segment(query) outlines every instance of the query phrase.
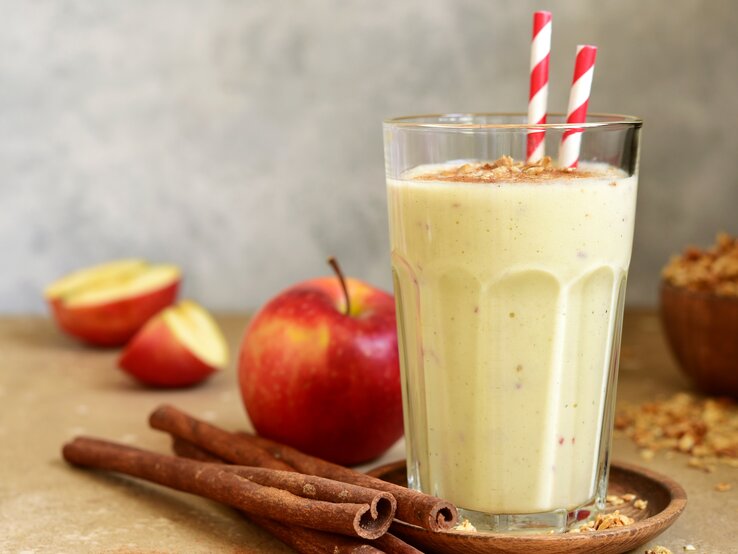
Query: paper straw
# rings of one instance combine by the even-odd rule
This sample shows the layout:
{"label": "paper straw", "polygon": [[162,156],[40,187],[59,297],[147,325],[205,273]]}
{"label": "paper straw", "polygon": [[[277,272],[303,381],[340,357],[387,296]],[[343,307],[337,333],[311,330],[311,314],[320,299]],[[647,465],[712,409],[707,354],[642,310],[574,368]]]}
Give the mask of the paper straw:
{"label": "paper straw", "polygon": [[[528,115],[528,124],[546,124],[549,72],[549,66],[551,43],[552,17],[549,11],[536,11],[533,18],[533,33],[530,62],[530,81]],[[535,163],[544,157],[544,147],[545,131],[531,131],[527,138],[527,163]]]}
{"label": "paper straw", "polygon": [[[585,123],[593,76],[597,47],[590,45],[578,45],[577,50],[574,73],[569,99],[566,123]],[[577,168],[580,150],[582,129],[568,129],[563,136],[559,151],[559,166],[566,168]]]}

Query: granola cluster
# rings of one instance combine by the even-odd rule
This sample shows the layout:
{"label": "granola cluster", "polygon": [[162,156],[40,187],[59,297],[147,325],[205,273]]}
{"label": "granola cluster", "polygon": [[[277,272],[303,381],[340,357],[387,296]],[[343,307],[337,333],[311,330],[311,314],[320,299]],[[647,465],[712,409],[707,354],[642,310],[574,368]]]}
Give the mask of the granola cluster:
{"label": "granola cluster", "polygon": [[620,506],[627,503],[633,503],[633,507],[640,510],[644,510],[647,508],[648,502],[647,500],[639,499],[634,493],[628,493],[623,495],[607,495],[606,500],[607,504],[614,506]]}
{"label": "granola cluster", "polygon": [[702,250],[696,247],[689,247],[679,256],[674,256],[662,271],[662,276],[665,281],[675,286],[682,287],[696,291],[712,292],[719,295],[732,296],[738,296],[738,239],[725,233],[717,234],[716,244],[706,250]]}
{"label": "granola cluster", "polygon": [[642,449],[642,455],[644,459],[652,458],[655,452],[662,450],[669,452],[675,451],[690,455],[688,466],[708,472],[713,471],[717,462],[738,468],[738,405],[732,400],[725,398],[699,398],[687,393],[677,393],[669,399],[650,402],[640,405],[625,405],[619,408],[615,421],[615,428],[619,434],[629,437]]}
{"label": "granola cluster", "polygon": [[510,182],[535,182],[563,178],[581,178],[594,176],[592,172],[580,169],[570,168],[562,168],[554,165],[551,158],[546,156],[536,163],[527,163],[520,161],[515,161],[511,156],[503,156],[492,162],[468,163],[414,176],[414,180],[424,180],[481,183]]}
{"label": "granola cluster", "polygon": [[604,530],[618,527],[622,527],[633,524],[635,520],[617,511],[610,513],[601,513],[597,515],[596,519],[591,521],[576,528],[570,529],[568,533],[578,533]]}
{"label": "granola cluster", "polygon": [[465,518],[454,527],[454,531],[469,532],[475,532],[477,531],[476,527],[467,519]]}

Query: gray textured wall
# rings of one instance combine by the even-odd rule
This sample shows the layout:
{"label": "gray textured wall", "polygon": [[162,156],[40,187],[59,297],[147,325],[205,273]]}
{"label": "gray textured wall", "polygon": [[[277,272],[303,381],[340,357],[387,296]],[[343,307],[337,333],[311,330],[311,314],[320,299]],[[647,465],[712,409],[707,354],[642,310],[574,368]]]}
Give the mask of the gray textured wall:
{"label": "gray textured wall", "polygon": [[131,255],[176,262],[185,268],[187,294],[218,310],[254,307],[287,284],[325,272],[324,257],[337,254],[348,273],[390,287],[380,122],[384,116],[443,111],[520,111],[526,108],[530,13],[545,7],[554,12],[551,109],[564,110],[575,44],[589,42],[600,45],[591,110],[639,114],[645,118],[641,186],[629,301],[638,304],[654,304],[658,270],[669,254],[686,242],[707,242],[719,228],[738,233],[736,159],[738,148],[738,4],[730,1],[621,0],[617,2],[446,0],[313,1],[143,0],[118,1],[0,0],[0,312],[41,311],[41,286],[66,271],[106,259]]}

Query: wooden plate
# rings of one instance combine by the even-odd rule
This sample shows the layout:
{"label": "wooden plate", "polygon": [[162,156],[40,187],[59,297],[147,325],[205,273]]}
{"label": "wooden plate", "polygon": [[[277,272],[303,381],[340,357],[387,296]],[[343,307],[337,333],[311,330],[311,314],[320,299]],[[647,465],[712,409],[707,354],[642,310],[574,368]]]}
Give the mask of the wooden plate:
{"label": "wooden plate", "polygon": [[[610,511],[617,509],[636,520],[633,525],[589,533],[531,534],[522,535],[494,533],[475,533],[451,531],[433,532],[402,522],[394,521],[391,531],[425,552],[443,554],[457,553],[466,554],[489,554],[496,553],[515,554],[538,553],[542,554],[577,553],[620,554],[641,546],[669,527],[684,510],[686,503],[686,493],[678,483],[667,477],[634,465],[614,462],[611,467],[608,494],[620,495],[632,493],[649,502],[645,510],[636,509],[630,503],[605,510]],[[399,461],[376,468],[369,474],[384,480],[406,486],[406,462]]]}

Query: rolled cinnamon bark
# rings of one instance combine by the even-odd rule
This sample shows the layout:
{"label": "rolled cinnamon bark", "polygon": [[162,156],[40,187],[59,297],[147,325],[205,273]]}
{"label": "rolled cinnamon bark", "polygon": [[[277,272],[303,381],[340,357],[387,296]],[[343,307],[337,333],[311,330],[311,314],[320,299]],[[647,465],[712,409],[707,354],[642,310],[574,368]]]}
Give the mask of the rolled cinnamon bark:
{"label": "rolled cinnamon bark", "polygon": [[268,468],[287,471],[296,471],[291,465],[278,459],[265,449],[246,446],[233,441],[233,434],[213,425],[197,419],[171,406],[163,405],[156,409],[149,417],[149,422],[152,427],[169,433],[192,444],[197,445],[225,460],[234,461],[220,453],[229,451],[233,457],[237,457],[239,465]]}
{"label": "rolled cinnamon bark", "polygon": [[[378,538],[387,531],[394,515],[392,503],[383,499],[378,500],[373,511],[369,503],[331,502],[303,498],[284,490],[255,483],[235,472],[228,466],[163,455],[105,441],[88,438],[78,438],[63,447],[64,459],[75,465],[115,471],[147,480],[179,490],[199,495],[240,509],[248,513],[289,524],[336,533],[370,539]],[[336,498],[344,488],[342,483],[336,485]],[[322,494],[326,496],[328,484],[321,483]],[[297,474],[282,472],[290,477]]]}
{"label": "rolled cinnamon bark", "polygon": [[239,444],[240,449],[244,450],[247,443],[269,452],[276,458],[291,465],[299,472],[323,477],[389,492],[397,499],[397,511],[395,517],[400,520],[434,531],[449,529],[457,523],[458,516],[456,507],[450,502],[403,487],[303,453],[296,449],[268,439],[247,433],[240,432],[235,435],[245,442]]}
{"label": "rolled cinnamon bark", "polygon": [[397,500],[396,518],[432,531],[447,529],[456,524],[458,515],[455,506],[447,501],[378,479],[350,469],[303,453],[295,449],[264,438],[244,433],[231,433],[201,421],[171,406],[165,405],[156,409],[150,416],[151,426],[193,443],[227,461],[243,465],[260,465],[249,461],[257,457],[262,460],[266,451],[278,462],[292,467],[301,473],[323,477],[391,493]]}
{"label": "rolled cinnamon bark", "polygon": [[[302,554],[308,554],[328,552],[339,554],[366,552],[362,549],[358,550],[351,549],[369,545],[356,542],[351,539],[303,528],[288,527],[281,524],[269,525],[273,521],[262,518],[255,518],[246,514],[248,518]],[[371,542],[375,546],[382,550],[372,550],[388,554],[423,554],[418,549],[389,533],[385,534]],[[223,460],[195,445],[184,440],[174,437],[173,442],[173,449],[178,455],[210,463],[222,463]]]}
{"label": "rolled cinnamon bark", "polygon": [[[272,520],[243,513],[245,517],[274,536],[281,541],[301,554],[381,554],[403,554],[402,550],[382,550],[353,538],[323,532],[302,527],[290,526]],[[174,437],[172,447],[177,455],[192,459],[210,463],[223,463],[223,460],[211,454],[197,446],[182,439]]]}
{"label": "rolled cinnamon bark", "polygon": [[215,463],[226,463],[223,459],[218,457],[204,449],[188,441],[178,437],[174,436],[172,438],[172,449],[175,454],[182,457],[204,462]]}
{"label": "rolled cinnamon bark", "polygon": [[388,554],[422,554],[422,552],[396,536],[388,532],[371,542],[378,547],[384,552]]}
{"label": "rolled cinnamon bark", "polygon": [[301,554],[392,554],[391,551],[382,550],[376,547],[352,538],[311,529],[287,525],[273,520],[258,517],[248,514],[244,514],[245,517],[264,529]]}
{"label": "rolled cinnamon bark", "polygon": [[[284,471],[259,467],[249,467],[238,465],[221,465],[223,470],[232,472],[260,485],[282,489],[298,496],[331,502],[346,502],[356,504],[369,504],[373,518],[377,518],[379,510],[384,508],[379,505],[388,501],[393,511],[398,507],[394,496],[387,492],[324,478],[313,475],[306,475],[294,471]],[[201,451],[192,453],[210,463],[223,463],[220,459]],[[193,451],[198,447],[190,446],[188,450]]]}

